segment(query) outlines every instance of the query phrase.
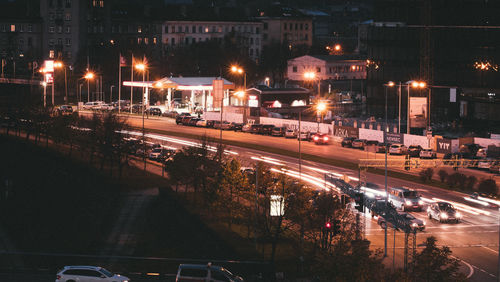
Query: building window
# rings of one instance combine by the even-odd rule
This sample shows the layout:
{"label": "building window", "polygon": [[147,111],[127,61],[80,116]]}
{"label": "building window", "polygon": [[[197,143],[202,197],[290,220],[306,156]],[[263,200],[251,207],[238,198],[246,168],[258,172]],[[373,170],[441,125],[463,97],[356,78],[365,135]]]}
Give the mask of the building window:
{"label": "building window", "polygon": [[268,36],[268,34],[266,33],[264,34],[263,35],[263,39],[266,40],[267,40]]}
{"label": "building window", "polygon": [[49,26],[49,31],[48,29],[49,33],[54,33],[55,31],[55,27],[53,26]]}
{"label": "building window", "polygon": [[147,44],[149,44],[149,38],[145,37],[144,39],[144,43]]}
{"label": "building window", "polygon": [[252,44],[253,46],[254,42],[254,41],[252,37],[250,39],[250,44]]}
{"label": "building window", "polygon": [[11,32],[15,32],[16,30],[16,28],[14,24],[10,25],[10,30]]}
{"label": "building window", "polygon": [[292,72],[296,73],[297,71],[297,66],[292,66]]}
{"label": "building window", "polygon": [[300,30],[303,30],[303,23],[300,23]]}
{"label": "building window", "polygon": [[205,31],[203,32],[208,33],[209,32],[209,28],[207,27],[205,27]]}
{"label": "building window", "polygon": [[54,57],[54,50],[50,50],[49,53],[49,58],[53,59]]}
{"label": "building window", "polygon": [[202,33],[203,31],[203,30],[202,26],[199,26],[198,29],[198,33]]}
{"label": "building window", "polygon": [[316,67],[316,70],[319,74],[321,71],[321,67]]}
{"label": "building window", "polygon": [[137,39],[137,44],[141,44],[142,43],[142,39],[143,38],[139,37]]}
{"label": "building window", "polygon": [[142,27],[140,24],[137,28],[137,32],[140,33],[142,33]]}
{"label": "building window", "polygon": [[55,13],[49,13],[49,20],[52,21],[53,21],[55,17],[54,14]]}
{"label": "building window", "polygon": [[49,0],[49,6],[50,8],[54,8],[54,0]]}
{"label": "building window", "polygon": [[59,25],[58,27],[57,25],[57,31],[58,33],[62,33],[63,29],[63,26]]}
{"label": "building window", "polygon": [[306,33],[304,37],[306,41],[307,39],[308,41],[308,34]]}
{"label": "building window", "polygon": [[192,33],[196,33],[196,26],[192,26]]}
{"label": "building window", "polygon": [[71,46],[71,39],[70,38],[66,38],[65,41],[65,45],[67,46]]}
{"label": "building window", "polygon": [[189,26],[185,26],[184,31],[186,32],[184,33],[189,33]]}
{"label": "building window", "polygon": [[53,39],[49,39],[49,46],[52,47],[54,46],[55,42],[55,40]]}
{"label": "building window", "polygon": [[157,44],[157,38],[155,37],[153,37],[153,44]]}
{"label": "building window", "polygon": [[58,38],[57,44],[60,46],[62,46],[62,38]]}
{"label": "building window", "polygon": [[32,32],[33,31],[33,27],[32,24],[28,24],[27,27],[27,32]]}
{"label": "building window", "polygon": [[305,30],[308,30],[308,24],[306,22],[305,26]]}
{"label": "building window", "polygon": [[264,23],[264,25],[263,29],[266,30],[268,29],[268,23]]}
{"label": "building window", "polygon": [[252,56],[253,56],[253,49],[251,49],[253,48],[249,49],[249,55]]}
{"label": "building window", "polygon": [[182,26],[178,26],[177,28],[177,32],[180,33],[182,32]]}
{"label": "building window", "polygon": [[66,0],[65,3],[65,7],[67,8],[71,8],[71,0]]}
{"label": "building window", "polygon": [[71,13],[65,13],[65,19],[66,21],[70,21],[71,19]]}
{"label": "building window", "polygon": [[33,41],[31,37],[28,37],[28,41],[27,44],[30,48],[33,44]]}
{"label": "building window", "polygon": [[284,23],[283,27],[284,25],[284,30],[287,30],[287,23]]}
{"label": "building window", "polygon": [[99,7],[102,8],[104,7],[104,0],[100,0],[99,3]]}
{"label": "building window", "polygon": [[175,38],[172,38],[171,41],[171,45],[175,45]]}
{"label": "building window", "polygon": [[175,26],[171,26],[171,33],[175,33]]}

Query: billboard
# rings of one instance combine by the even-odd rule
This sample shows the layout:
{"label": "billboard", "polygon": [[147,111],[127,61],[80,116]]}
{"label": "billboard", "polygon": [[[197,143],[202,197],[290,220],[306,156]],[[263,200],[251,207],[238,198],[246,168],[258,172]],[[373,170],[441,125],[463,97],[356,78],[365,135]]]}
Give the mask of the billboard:
{"label": "billboard", "polygon": [[334,136],[343,137],[351,137],[358,138],[359,135],[358,128],[349,127],[345,126],[339,126],[335,125],[334,128]]}
{"label": "billboard", "polygon": [[410,110],[409,115],[410,123],[410,127],[415,128],[425,128],[427,123],[427,97],[410,97]]}
{"label": "billboard", "polygon": [[398,144],[403,144],[403,134],[397,133],[393,133],[385,132],[385,136],[384,137],[385,143]]}
{"label": "billboard", "polygon": [[439,138],[436,140],[437,144],[437,152],[440,153],[446,154],[447,153],[451,153],[452,145],[451,147],[452,140],[450,139]]}

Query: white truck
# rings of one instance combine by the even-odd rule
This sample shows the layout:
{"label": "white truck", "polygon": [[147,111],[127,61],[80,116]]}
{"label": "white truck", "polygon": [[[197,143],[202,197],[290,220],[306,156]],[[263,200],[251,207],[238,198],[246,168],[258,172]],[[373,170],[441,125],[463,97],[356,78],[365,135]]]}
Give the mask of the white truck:
{"label": "white truck", "polygon": [[404,211],[413,210],[422,211],[424,203],[417,191],[408,188],[402,187],[395,187],[390,189],[389,202],[396,208],[400,209]]}

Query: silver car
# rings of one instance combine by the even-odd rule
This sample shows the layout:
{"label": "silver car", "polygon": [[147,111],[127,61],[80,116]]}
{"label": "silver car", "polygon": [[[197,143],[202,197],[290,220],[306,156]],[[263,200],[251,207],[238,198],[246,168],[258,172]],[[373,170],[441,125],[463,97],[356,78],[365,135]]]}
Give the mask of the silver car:
{"label": "silver car", "polygon": [[454,222],[458,223],[462,218],[462,217],[461,213],[456,210],[453,206],[453,205],[447,202],[437,202],[429,205],[427,209],[427,212],[429,219],[433,219],[437,220],[441,222]]}
{"label": "silver car", "polygon": [[115,274],[101,267],[91,266],[66,266],[56,274],[56,282],[76,281],[83,282],[91,282],[95,281],[110,282],[130,282],[129,278],[118,274]]}

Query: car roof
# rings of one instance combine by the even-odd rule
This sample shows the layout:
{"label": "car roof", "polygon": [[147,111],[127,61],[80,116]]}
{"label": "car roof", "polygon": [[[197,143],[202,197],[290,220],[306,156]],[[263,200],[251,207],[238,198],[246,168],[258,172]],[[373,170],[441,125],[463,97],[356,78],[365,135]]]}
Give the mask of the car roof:
{"label": "car roof", "polygon": [[101,267],[93,266],[77,265],[75,266],[65,266],[64,268],[65,270],[70,269],[84,269],[95,270],[99,270],[103,268]]}
{"label": "car roof", "polygon": [[223,267],[209,264],[181,264],[180,263],[179,268],[187,268],[198,269],[202,269],[211,268],[219,270],[223,269]]}

